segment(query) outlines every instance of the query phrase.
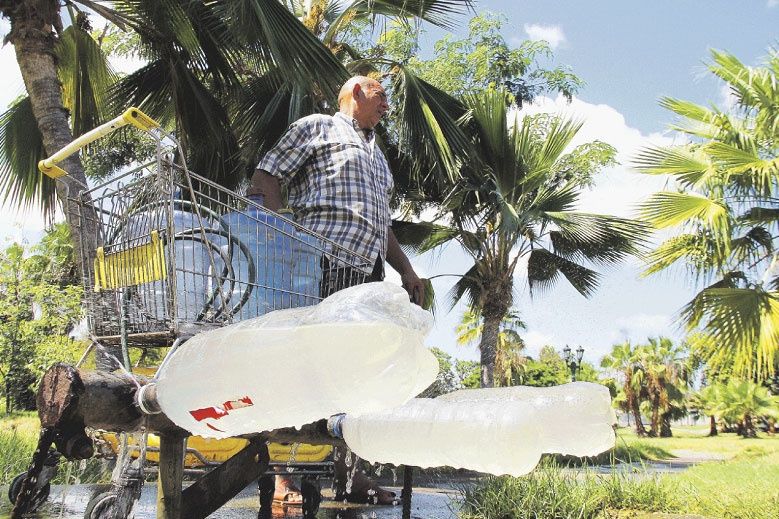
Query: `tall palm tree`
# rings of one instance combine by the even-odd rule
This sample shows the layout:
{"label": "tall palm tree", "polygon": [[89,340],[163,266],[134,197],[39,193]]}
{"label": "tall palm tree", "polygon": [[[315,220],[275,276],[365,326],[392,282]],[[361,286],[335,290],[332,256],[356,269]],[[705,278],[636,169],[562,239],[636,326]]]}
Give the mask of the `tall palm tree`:
{"label": "tall palm tree", "polygon": [[771,49],[765,65],[750,68],[729,53],[713,51],[709,72],[724,80],[736,102],[732,111],[704,107],[685,101],[667,98],[660,103],[681,119],[672,127],[690,137],[689,144],[646,148],[636,158],[638,171],[648,174],[671,175],[679,189],[655,194],[642,204],[641,215],[658,229],[677,229],[677,233],[658,247],[649,257],[648,275],[681,264],[703,287],[681,312],[689,330],[700,330],[711,336],[714,350],[732,350],[736,373],[748,377],[774,373],[779,346],[779,286],[777,242],[779,219],[775,178],[779,167],[779,52]]}
{"label": "tall palm tree", "polygon": [[394,227],[400,243],[423,253],[452,241],[458,242],[473,261],[473,265],[459,279],[450,292],[452,305],[465,296],[469,305],[481,314],[483,323],[480,345],[482,387],[493,387],[500,323],[513,305],[514,277],[521,260],[527,260],[527,280],[532,291],[551,287],[561,274],[584,296],[590,296],[598,285],[598,274],[583,263],[610,265],[637,251],[636,244],[641,240],[643,226],[633,221],[609,216],[574,211],[583,179],[611,160],[611,156],[598,158],[585,164],[578,163],[565,151],[580,128],[580,123],[555,118],[546,122],[525,118],[520,120],[508,105],[505,92],[490,90],[462,100],[468,112],[459,121],[469,135],[475,152],[461,168],[461,178],[450,184],[443,194],[441,210],[435,223],[400,223]]}
{"label": "tall palm tree", "polygon": [[[512,310],[501,320],[496,355],[495,382],[497,386],[506,386],[511,385],[515,374],[521,372],[527,360],[523,353],[526,346],[518,331],[526,329],[526,325],[521,319],[518,312]],[[463,314],[460,324],[455,328],[457,345],[468,345],[474,343],[479,343],[483,328],[481,316],[470,307]]]}
{"label": "tall palm tree", "polygon": [[683,346],[677,346],[667,337],[649,338],[648,343],[636,348],[635,355],[643,373],[643,380],[649,399],[651,414],[650,436],[671,436],[670,428],[667,422],[663,428],[664,417],[670,410],[673,396],[682,394],[681,387],[686,388],[689,378],[689,373],[686,352]]}
{"label": "tall palm tree", "polygon": [[641,416],[640,407],[641,383],[643,379],[643,371],[637,357],[636,350],[628,340],[623,343],[612,345],[612,351],[601,360],[601,367],[616,371],[622,379],[622,392],[626,407],[633,416],[637,435],[642,437],[648,435]]}

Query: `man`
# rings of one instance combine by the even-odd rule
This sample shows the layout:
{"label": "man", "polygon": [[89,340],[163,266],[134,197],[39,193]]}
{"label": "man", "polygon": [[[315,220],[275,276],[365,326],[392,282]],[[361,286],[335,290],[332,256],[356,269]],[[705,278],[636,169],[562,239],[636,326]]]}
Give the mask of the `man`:
{"label": "man", "polygon": [[[298,223],[371,260],[366,272],[368,281],[381,281],[384,277],[384,260],[400,274],[402,283],[414,303],[421,304],[424,298],[424,285],[401,249],[391,229],[390,199],[394,183],[386,158],[376,144],[374,128],[389,108],[385,91],[379,82],[364,76],[355,76],[345,83],[339,92],[339,112],[332,116],[317,114],[305,117],[292,124],[273,149],[260,161],[247,194],[262,196],[266,207],[272,210],[281,209],[281,185],[287,186],[289,202]],[[364,500],[371,496],[380,503],[390,504],[395,495],[378,487],[364,475],[357,474],[351,483],[351,499]],[[336,480],[343,485],[346,471],[344,460],[336,455]],[[277,495],[288,495],[292,486],[288,480],[277,478]]]}

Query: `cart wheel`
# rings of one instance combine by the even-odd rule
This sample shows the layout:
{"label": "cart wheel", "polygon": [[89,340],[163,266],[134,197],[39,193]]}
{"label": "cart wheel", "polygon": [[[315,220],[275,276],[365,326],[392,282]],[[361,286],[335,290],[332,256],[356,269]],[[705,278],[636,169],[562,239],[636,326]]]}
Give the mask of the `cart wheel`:
{"label": "cart wheel", "polygon": [[84,519],[106,519],[113,506],[113,505],[117,498],[116,494],[109,491],[98,494],[88,502],[84,515]]}
{"label": "cart wheel", "polygon": [[[32,512],[38,509],[49,497],[51,487],[49,482],[39,490],[29,503],[28,512]],[[12,481],[8,490],[8,498],[12,505],[15,504],[27,473],[26,471],[17,475]]]}
{"label": "cart wheel", "polygon": [[304,477],[301,482],[302,506],[303,517],[306,519],[312,519],[316,517],[321,501],[321,487],[317,479],[308,477]]}

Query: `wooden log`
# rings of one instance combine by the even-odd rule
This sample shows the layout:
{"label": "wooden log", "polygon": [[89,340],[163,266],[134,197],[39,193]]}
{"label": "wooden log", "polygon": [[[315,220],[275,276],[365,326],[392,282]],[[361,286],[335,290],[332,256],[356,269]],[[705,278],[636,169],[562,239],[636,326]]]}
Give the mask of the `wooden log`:
{"label": "wooden log", "polygon": [[158,488],[157,501],[157,519],[180,519],[191,516],[182,513],[183,508],[182,489],[186,436],[165,433],[160,435],[160,446],[159,469],[157,484]]}
{"label": "wooden log", "polygon": [[182,517],[189,519],[197,519],[204,518],[213,513],[253,481],[257,480],[269,467],[269,456],[267,446],[264,441],[254,440],[238,453],[200,478],[183,491],[183,506]]}
{"label": "wooden log", "polygon": [[45,373],[42,379],[37,396],[37,406],[42,427],[61,429],[79,425],[114,432],[135,432],[144,429],[153,432],[167,432],[185,436],[189,434],[171,422],[164,414],[144,415],[135,404],[134,399],[138,385],[145,385],[149,380],[139,375],[134,375],[134,381],[128,375],[116,372],[92,371],[80,369],[64,364],[56,364]]}

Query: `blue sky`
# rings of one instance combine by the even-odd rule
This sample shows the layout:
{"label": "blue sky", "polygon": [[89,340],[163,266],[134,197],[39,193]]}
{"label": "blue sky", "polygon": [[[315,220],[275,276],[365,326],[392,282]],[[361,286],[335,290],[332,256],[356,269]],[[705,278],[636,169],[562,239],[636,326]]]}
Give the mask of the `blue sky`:
{"label": "blue sky", "polygon": [[[504,37],[517,45],[523,39],[546,39],[555,49],[556,63],[567,65],[587,83],[570,106],[560,100],[541,100],[541,107],[533,110],[558,111],[587,120],[582,131],[589,140],[597,138],[616,146],[622,165],[608,170],[600,177],[597,186],[583,197],[584,210],[630,216],[635,203],[650,193],[665,187],[662,179],[643,178],[626,167],[636,150],[649,143],[669,144],[679,140],[666,130],[672,119],[656,102],[663,96],[671,96],[706,104],[723,105],[727,100],[721,83],[704,74],[710,48],[727,50],[749,64],[757,64],[770,45],[779,43],[779,0],[717,1],[664,0],[649,2],[602,0],[485,0],[476,5],[478,13],[487,10],[507,16]],[[520,272],[515,304],[529,326],[524,335],[532,354],[546,343],[560,349],[566,344],[584,346],[586,360],[597,361],[616,342],[626,339],[637,341],[659,334],[680,338],[684,333],[674,323],[678,310],[693,296],[695,287],[678,271],[641,279],[641,264],[636,259],[604,275],[599,291],[587,300],[562,282],[553,291],[530,298]],[[462,357],[477,359],[476,348],[455,347],[453,330],[462,310],[461,305],[450,314],[439,313],[436,328],[427,342]],[[425,274],[462,271],[467,260],[451,250],[435,261],[415,260]],[[435,287],[440,294],[447,290],[450,282],[438,282]],[[427,36],[428,45],[441,33],[430,31]]]}
{"label": "blue sky", "polygon": [[[636,201],[664,186],[663,179],[640,177],[626,167],[635,151],[649,143],[670,144],[677,138],[665,130],[671,119],[656,103],[664,95],[722,105],[727,100],[720,84],[705,75],[704,63],[711,47],[730,51],[749,64],[757,64],[770,44],[779,44],[779,0],[657,0],[649,2],[605,0],[484,0],[476,4],[477,11],[490,11],[506,15],[505,39],[516,44],[525,38],[546,39],[555,49],[557,63],[567,65],[587,83],[571,105],[559,99],[542,98],[530,111],[557,111],[585,119],[581,141],[601,139],[617,147],[622,165],[605,171],[593,190],[583,195],[583,210],[629,216]],[[600,290],[589,301],[561,282],[553,291],[530,298],[518,273],[516,306],[529,326],[524,334],[532,355],[545,343],[560,349],[566,344],[585,347],[585,358],[596,362],[614,343],[624,339],[641,340],[657,334],[680,336],[680,331],[671,324],[678,309],[693,295],[693,287],[680,275],[666,274],[648,279],[640,279],[641,264],[633,260],[603,276]],[[455,346],[453,329],[462,312],[462,305],[449,313],[439,309],[436,326],[427,341],[461,358],[478,359],[475,347],[463,348]],[[18,214],[4,206],[0,210],[0,240],[25,238],[35,242],[44,224],[35,214]],[[454,247],[442,253],[412,260],[421,274],[462,273],[469,263]],[[0,106],[4,106],[23,91],[11,45],[0,48]],[[435,283],[438,294],[444,295],[451,284],[451,278],[441,278]],[[441,31],[430,31],[424,40],[428,48]],[[0,34],[7,33],[7,22],[0,22]]]}

